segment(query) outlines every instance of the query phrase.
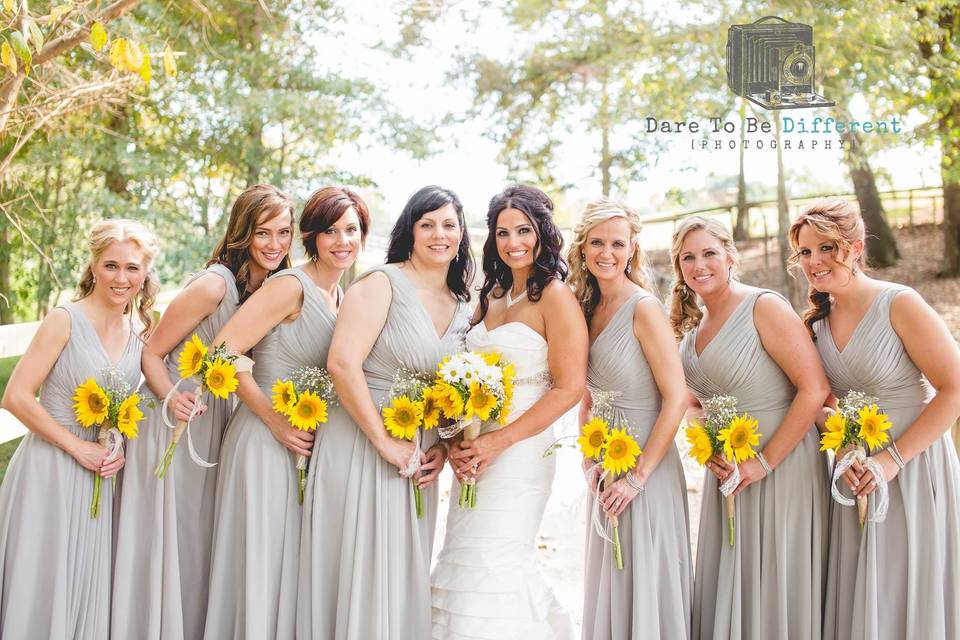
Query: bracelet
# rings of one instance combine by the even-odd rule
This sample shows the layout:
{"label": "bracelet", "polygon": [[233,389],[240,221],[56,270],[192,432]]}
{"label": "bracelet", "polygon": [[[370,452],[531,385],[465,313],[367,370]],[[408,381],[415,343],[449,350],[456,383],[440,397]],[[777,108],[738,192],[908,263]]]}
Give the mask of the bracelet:
{"label": "bracelet", "polygon": [[767,461],[762,452],[758,451],[756,455],[759,462],[765,471],[768,475],[772,474],[773,470]]}
{"label": "bracelet", "polygon": [[637,479],[634,473],[628,471],[625,475],[625,480],[628,485],[633,489],[639,493],[643,492],[645,488]]}
{"label": "bracelet", "polygon": [[895,443],[891,443],[891,445],[885,449],[889,454],[891,458],[902,471],[905,467],[905,463]]}

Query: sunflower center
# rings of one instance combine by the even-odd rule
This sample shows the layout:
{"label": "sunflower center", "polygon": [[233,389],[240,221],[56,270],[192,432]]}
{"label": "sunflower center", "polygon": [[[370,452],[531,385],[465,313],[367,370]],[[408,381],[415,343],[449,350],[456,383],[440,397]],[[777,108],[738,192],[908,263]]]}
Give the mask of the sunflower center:
{"label": "sunflower center", "polygon": [[305,418],[312,418],[314,414],[314,407],[309,403],[300,403],[298,410],[300,417]]}
{"label": "sunflower center", "polygon": [[614,458],[620,458],[624,456],[626,452],[626,446],[624,442],[620,440],[615,440],[609,445],[608,450],[609,454]]}
{"label": "sunflower center", "polygon": [[867,419],[863,421],[863,430],[867,435],[872,437],[876,436],[878,431],[878,427],[876,421],[872,419]]}
{"label": "sunflower center", "polygon": [[220,387],[223,383],[223,374],[218,371],[210,371],[210,377],[207,378],[207,383],[212,387]]}
{"label": "sunflower center", "polygon": [[191,360],[191,368],[196,369],[202,360],[203,356],[199,351],[193,353]]}
{"label": "sunflower center", "polygon": [[406,409],[399,409],[395,414],[395,418],[398,424],[404,425],[408,424],[412,422],[413,416],[411,412]]}
{"label": "sunflower center", "polygon": [[738,429],[733,432],[730,439],[732,447],[737,448],[741,448],[745,446],[747,442],[747,434],[746,430],[742,429]]}
{"label": "sunflower center", "polygon": [[603,433],[600,431],[595,431],[590,434],[589,438],[589,442],[592,447],[596,448],[602,446],[604,439]]}
{"label": "sunflower center", "polygon": [[89,405],[92,411],[97,412],[104,410],[105,406],[104,399],[100,395],[96,394],[89,397]]}

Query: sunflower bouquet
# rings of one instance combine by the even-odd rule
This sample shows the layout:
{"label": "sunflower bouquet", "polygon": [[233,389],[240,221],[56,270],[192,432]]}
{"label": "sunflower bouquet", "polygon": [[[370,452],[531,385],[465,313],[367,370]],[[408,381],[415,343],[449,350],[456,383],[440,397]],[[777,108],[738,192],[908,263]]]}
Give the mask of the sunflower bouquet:
{"label": "sunflower bouquet", "polygon": [[180,353],[178,359],[178,370],[180,378],[165,398],[161,411],[162,418],[169,428],[173,429],[171,440],[155,469],[154,474],[159,478],[164,478],[169,467],[182,434],[186,429],[191,457],[202,466],[214,466],[201,460],[194,451],[190,437],[189,426],[193,418],[193,413],[188,420],[178,420],[176,424],[171,424],[167,418],[167,406],[174,393],[182,382],[189,379],[199,380],[194,392],[196,399],[195,412],[203,392],[210,392],[215,398],[225,399],[237,389],[238,384],[236,362],[240,356],[229,353],[224,342],[210,350],[204,345],[197,334],[193,334]]}
{"label": "sunflower bouquet", "polygon": [[[637,465],[637,456],[642,454],[641,448],[626,427],[610,429],[610,423],[605,419],[596,415],[596,402],[594,408],[595,416],[581,427],[577,442],[585,459],[589,458],[602,466],[603,472],[599,481],[606,487],[613,483],[618,477],[631,471]],[[608,516],[612,530],[612,538],[615,565],[618,570],[623,570],[623,563],[619,531],[619,516]],[[595,503],[595,510],[599,504],[599,498]],[[597,519],[595,512],[594,524],[596,527]]]}
{"label": "sunflower bouquet", "polygon": [[704,417],[703,423],[692,421],[686,430],[686,437],[691,447],[689,455],[701,465],[705,465],[713,455],[720,455],[734,465],[734,471],[719,487],[725,498],[729,532],[730,545],[734,545],[735,527],[734,523],[735,513],[733,492],[740,482],[740,478],[738,464],[757,455],[754,447],[759,445],[758,421],[747,413],[737,414],[736,410],[737,400],[733,396],[717,395],[703,401]]}
{"label": "sunflower bouquet", "polygon": [[[444,417],[455,422],[455,427],[441,430],[441,436],[451,437],[462,430],[465,441],[476,439],[479,435],[482,421],[495,421],[502,426],[508,419],[513,392],[513,384],[516,374],[513,365],[505,361],[501,354],[493,352],[485,353],[465,351],[446,358],[438,366],[437,376],[431,391]],[[472,508],[476,506],[476,480],[472,479],[462,483],[458,503],[461,508]]]}
{"label": "sunflower bouquet", "polygon": [[[107,460],[112,460],[119,454],[124,436],[130,439],[136,438],[138,434],[138,423],[145,417],[139,407],[140,396],[136,393],[131,393],[131,386],[116,368],[107,368],[100,371],[100,377],[104,384],[100,386],[94,377],[89,378],[75,389],[73,406],[77,422],[86,429],[98,424],[97,442],[110,451]],[[102,479],[98,472],[94,472],[94,489],[90,512],[90,518],[98,518],[100,511],[100,500]]]}
{"label": "sunflower bouquet", "polygon": [[[289,379],[278,379],[272,388],[273,410],[287,417],[292,426],[302,431],[314,431],[328,420],[328,407],[336,403],[336,395],[331,377],[325,369],[317,367],[301,367],[294,371]],[[296,459],[298,498],[299,504],[303,503],[307,471],[307,457],[299,454]]]}
{"label": "sunflower bouquet", "polygon": [[[866,455],[868,451],[880,450],[889,440],[888,431],[892,426],[888,415],[881,412],[875,398],[858,391],[849,391],[838,403],[838,410],[827,418],[824,432],[821,436],[821,451],[831,450],[837,455],[847,447],[853,447],[835,465],[832,483],[832,495],[836,501],[846,506],[852,506],[854,502],[841,494],[837,487],[838,480],[849,467],[858,462],[868,467],[877,481],[880,500],[874,520],[883,521],[886,510],[886,485],[883,472],[877,463]],[[868,504],[867,496],[858,496],[856,500],[860,525],[863,526],[866,520]]]}
{"label": "sunflower bouquet", "polygon": [[422,493],[413,476],[419,467],[420,439],[420,428],[427,430],[437,427],[440,420],[440,399],[431,387],[431,375],[402,368],[396,374],[388,395],[389,403],[381,406],[381,412],[386,430],[393,437],[414,442],[415,446],[414,454],[408,464],[406,475],[410,475],[414,496],[417,518],[423,518],[423,502]]}

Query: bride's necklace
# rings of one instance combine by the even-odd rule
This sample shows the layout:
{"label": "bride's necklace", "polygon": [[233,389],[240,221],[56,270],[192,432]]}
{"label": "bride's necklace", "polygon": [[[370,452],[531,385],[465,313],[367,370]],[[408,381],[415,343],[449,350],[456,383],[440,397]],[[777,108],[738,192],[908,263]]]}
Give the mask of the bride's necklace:
{"label": "bride's necklace", "polygon": [[512,287],[506,291],[506,296],[507,308],[514,306],[514,305],[527,297],[527,293],[525,288],[515,299],[511,294]]}

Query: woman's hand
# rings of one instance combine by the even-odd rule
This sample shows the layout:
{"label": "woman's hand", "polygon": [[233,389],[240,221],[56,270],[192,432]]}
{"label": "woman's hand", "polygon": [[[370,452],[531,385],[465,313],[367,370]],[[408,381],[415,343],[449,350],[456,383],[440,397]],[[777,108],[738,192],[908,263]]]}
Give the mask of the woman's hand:
{"label": "woman's hand", "polygon": [[96,442],[79,439],[70,454],[76,459],[79,464],[88,470],[97,473],[101,471],[105,460],[108,454],[108,450]]}
{"label": "woman's hand", "polygon": [[599,497],[599,499],[607,516],[612,517],[619,516],[636,496],[640,492],[628,484],[625,478],[620,478],[609,486],[605,488]]}
{"label": "woman's hand", "polygon": [[[859,461],[856,461],[846,470],[842,476],[848,485],[852,493],[856,494],[861,482],[861,478],[865,469]],[[839,463],[847,454],[857,449],[857,445],[849,445],[838,451],[835,457],[835,464]]]}
{"label": "woman's hand", "polygon": [[598,497],[598,488],[600,477],[602,473],[602,468],[600,464],[591,458],[584,458],[582,462],[582,466],[584,477],[588,487],[588,490],[593,497]]}
{"label": "woman's hand", "polygon": [[437,444],[426,451],[417,479],[417,486],[424,488],[428,487],[437,480],[442,469],[447,456],[447,448],[442,444]]}
{"label": "woman's hand", "polygon": [[732,495],[736,496],[744,490],[750,485],[761,480],[767,476],[767,472],[756,458],[752,458],[745,461],[739,465],[740,482]]}
{"label": "woman's hand", "polygon": [[[387,462],[397,467],[398,471],[401,476],[407,477],[405,473],[408,465],[415,452],[418,451],[412,442],[391,437],[385,437],[377,447],[380,456]],[[419,453],[421,469],[426,461],[426,455],[421,451]]]}
{"label": "woman's hand", "polygon": [[272,413],[267,424],[275,439],[286,448],[295,454],[310,457],[314,440],[314,432],[302,431],[292,426],[286,417],[278,413]]}
{"label": "woman's hand", "polygon": [[107,461],[106,456],[99,470],[99,475],[103,478],[110,478],[114,476],[122,469],[125,464],[125,457],[123,448],[121,447],[113,460]]}
{"label": "woman's hand", "polygon": [[497,430],[479,436],[475,439],[462,441],[451,455],[451,459],[461,475],[465,477],[478,478],[485,470],[487,466],[509,446],[506,438],[502,436],[502,430]]}
{"label": "woman's hand", "polygon": [[[188,421],[194,408],[197,404],[197,399],[195,393],[188,391],[176,391],[167,407],[172,408],[173,414],[177,420]],[[207,405],[200,403],[194,416],[194,418],[198,417],[204,414],[207,409]]]}
{"label": "woman's hand", "polygon": [[707,462],[705,466],[716,476],[721,483],[726,480],[729,475],[733,472],[734,466],[729,462],[719,455],[713,455]]}
{"label": "woman's hand", "polygon": [[[870,458],[876,461],[880,466],[887,482],[892,481],[898,474],[900,470],[889,451],[883,450]],[[873,474],[866,466],[863,473],[860,477],[860,487],[857,493],[857,497],[864,497],[869,495],[877,489],[878,484]]]}

